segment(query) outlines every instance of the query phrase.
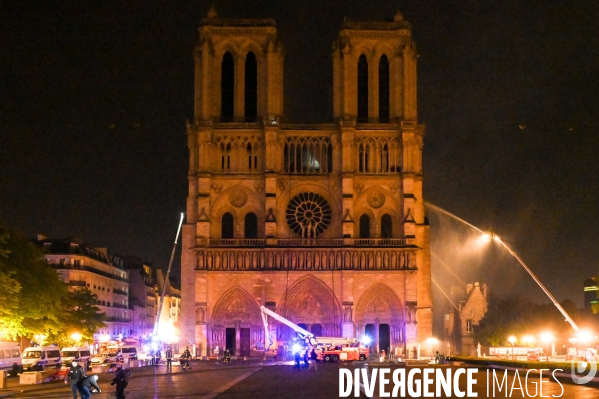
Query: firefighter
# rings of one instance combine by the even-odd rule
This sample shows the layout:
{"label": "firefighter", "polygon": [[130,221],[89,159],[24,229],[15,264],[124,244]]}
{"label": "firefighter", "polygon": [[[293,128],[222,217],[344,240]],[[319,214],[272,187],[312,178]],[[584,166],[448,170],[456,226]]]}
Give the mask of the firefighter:
{"label": "firefighter", "polygon": [[228,348],[227,348],[224,353],[224,359],[223,357],[224,363],[231,363],[231,354]]}
{"label": "firefighter", "polygon": [[308,349],[306,348],[305,352],[304,350],[303,359],[304,363],[303,367],[307,369],[309,368],[309,364]]}
{"label": "firefighter", "polygon": [[167,362],[167,368],[172,368],[172,360],[173,354],[171,348],[168,348],[165,353],[166,358]]}
{"label": "firefighter", "polygon": [[186,370],[186,368],[192,369],[191,368],[189,364],[189,359],[191,358],[191,354],[189,350],[189,347],[186,347],[186,348],[182,355],[181,356],[181,363],[183,370]]}
{"label": "firefighter", "polygon": [[295,362],[294,369],[296,369],[301,370],[300,361],[300,355],[299,351],[300,350],[296,351],[294,357],[295,355]]}

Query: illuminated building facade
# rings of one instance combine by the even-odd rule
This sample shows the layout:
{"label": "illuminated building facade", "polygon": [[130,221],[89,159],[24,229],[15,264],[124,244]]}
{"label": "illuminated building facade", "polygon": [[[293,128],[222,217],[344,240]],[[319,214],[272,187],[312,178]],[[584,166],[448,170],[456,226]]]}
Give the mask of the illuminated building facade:
{"label": "illuminated building facade", "polygon": [[[252,347],[261,349],[265,338],[259,308],[262,304],[319,336],[372,337],[374,350],[386,349],[405,356],[432,334],[429,228],[424,212],[422,158],[424,126],[417,121],[416,70],[417,53],[409,25],[399,12],[391,22],[344,22],[333,48],[333,112],[331,124],[289,124],[283,122],[283,51],[274,20],[220,20],[213,9],[201,23],[195,53],[195,115],[187,130],[189,151],[187,218],[182,230],[181,344],[196,344],[198,357],[226,347],[239,355],[250,355]],[[279,345],[295,334],[287,327],[270,323],[269,334]]]}
{"label": "illuminated building facade", "polygon": [[55,269],[71,290],[86,288],[98,297],[96,305],[107,317],[105,327],[99,330],[95,335],[96,341],[101,336],[109,336],[113,339],[127,337],[131,334],[129,302],[129,273],[123,266],[122,259],[109,256],[107,248],[93,246],[76,239],[53,239],[39,235],[34,243],[44,248],[46,262]]}

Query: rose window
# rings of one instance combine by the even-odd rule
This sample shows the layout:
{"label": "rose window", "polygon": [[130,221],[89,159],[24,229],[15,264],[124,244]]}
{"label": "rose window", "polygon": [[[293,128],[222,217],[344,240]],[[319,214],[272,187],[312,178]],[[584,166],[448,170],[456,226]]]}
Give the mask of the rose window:
{"label": "rose window", "polygon": [[286,214],[287,223],[292,230],[301,237],[308,238],[315,238],[326,230],[330,225],[332,218],[332,211],[327,201],[321,195],[311,192],[306,192],[297,195],[291,199],[287,207]]}

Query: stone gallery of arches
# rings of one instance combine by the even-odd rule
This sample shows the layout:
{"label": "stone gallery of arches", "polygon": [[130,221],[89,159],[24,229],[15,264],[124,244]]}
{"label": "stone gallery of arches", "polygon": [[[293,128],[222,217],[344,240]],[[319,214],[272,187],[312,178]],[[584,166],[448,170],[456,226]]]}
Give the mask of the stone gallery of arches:
{"label": "stone gallery of arches", "polygon": [[432,335],[432,315],[429,233],[422,193],[422,157],[424,126],[418,122],[416,102],[416,47],[412,39],[410,25],[399,12],[391,22],[344,22],[333,46],[333,113],[330,124],[290,124],[283,121],[283,40],[278,39],[275,21],[255,19],[222,20],[213,9],[201,22],[195,51],[195,117],[187,128],[189,155],[187,218],[183,228],[181,344],[193,345],[197,356],[208,356],[226,348],[240,356],[262,356],[265,342],[281,349],[295,336],[294,330],[270,318],[265,332],[259,308],[264,306],[320,337],[372,338],[371,350],[414,357],[417,346]]}

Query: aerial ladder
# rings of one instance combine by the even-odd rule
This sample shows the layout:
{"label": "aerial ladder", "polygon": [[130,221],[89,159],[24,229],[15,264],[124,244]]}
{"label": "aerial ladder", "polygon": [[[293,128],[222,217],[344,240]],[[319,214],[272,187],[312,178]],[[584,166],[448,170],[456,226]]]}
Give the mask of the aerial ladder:
{"label": "aerial ladder", "polygon": [[301,339],[305,341],[308,344],[312,346],[316,345],[317,341],[314,335],[310,332],[304,329],[287,319],[283,317],[272,311],[264,306],[261,306],[260,308],[265,334],[265,340],[264,345],[265,351],[268,351],[272,344],[272,340],[270,337],[268,327],[268,316],[286,325],[295,331]]}
{"label": "aerial ladder", "polygon": [[310,332],[302,328],[296,324],[261,305],[260,309],[265,333],[265,340],[264,345],[265,351],[268,351],[273,342],[269,334],[268,323],[267,319],[269,316],[293,329],[302,340],[308,345],[315,348],[320,339],[324,345],[319,355],[325,363],[329,361],[336,362],[338,361],[365,360],[369,357],[369,350],[361,345],[360,341],[348,338],[332,337],[316,337]]}

